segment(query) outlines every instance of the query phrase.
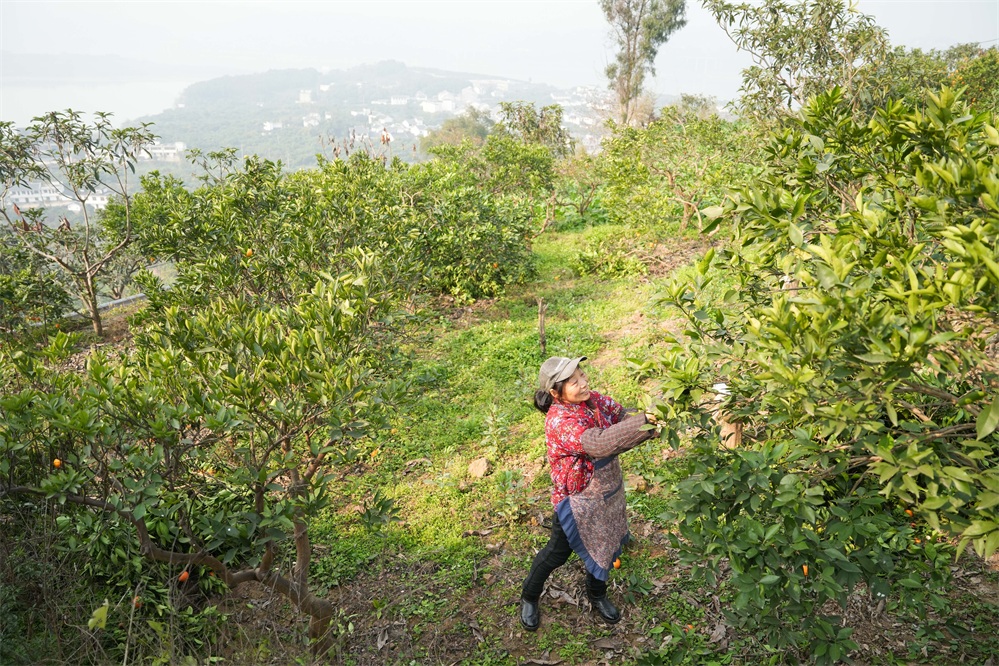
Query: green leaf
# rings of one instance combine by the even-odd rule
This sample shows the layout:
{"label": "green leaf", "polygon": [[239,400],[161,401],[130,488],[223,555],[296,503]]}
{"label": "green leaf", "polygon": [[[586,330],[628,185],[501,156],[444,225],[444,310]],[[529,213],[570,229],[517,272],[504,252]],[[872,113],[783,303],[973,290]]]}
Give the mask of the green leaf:
{"label": "green leaf", "polygon": [[983,409],[979,415],[976,423],[977,437],[980,440],[994,432],[999,423],[999,396],[996,396],[991,405],[988,409]]}
{"label": "green leaf", "polygon": [[984,511],[999,505],[999,493],[991,492],[984,492],[979,497],[979,501],[976,507],[978,511]]}
{"label": "green leaf", "polygon": [[709,220],[714,220],[720,217],[724,212],[724,208],[721,206],[710,206],[702,209],[702,214]]}
{"label": "green leaf", "polygon": [[995,128],[989,125],[985,125],[984,127],[987,137],[987,144],[994,146],[999,146],[999,131]]}
{"label": "green leaf", "polygon": [[102,605],[93,611],[91,618],[88,621],[88,626],[91,630],[98,629],[105,629],[107,621],[107,617],[109,608],[109,602],[106,598]]}
{"label": "green leaf", "polygon": [[868,352],[870,353],[856,355],[857,359],[870,363],[878,364],[892,361],[895,359],[891,356],[886,354],[875,352]]}
{"label": "green leaf", "polygon": [[800,248],[803,243],[803,231],[796,225],[790,222],[789,227],[789,235],[791,243],[796,247]]}

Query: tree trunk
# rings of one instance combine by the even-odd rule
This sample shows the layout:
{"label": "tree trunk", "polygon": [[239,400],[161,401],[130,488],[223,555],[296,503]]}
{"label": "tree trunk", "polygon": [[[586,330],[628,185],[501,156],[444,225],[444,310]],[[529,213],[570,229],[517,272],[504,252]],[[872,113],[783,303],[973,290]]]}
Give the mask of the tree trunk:
{"label": "tree trunk", "polygon": [[97,301],[96,286],[92,275],[87,274],[84,278],[84,289],[81,295],[91,321],[94,334],[98,337],[103,337],[103,326]]}
{"label": "tree trunk", "polygon": [[322,657],[329,653],[333,646],[333,639],[331,629],[333,614],[333,605],[325,600],[318,600],[319,603],[313,605],[313,609],[310,613],[309,636],[312,646],[312,652],[315,657]]}

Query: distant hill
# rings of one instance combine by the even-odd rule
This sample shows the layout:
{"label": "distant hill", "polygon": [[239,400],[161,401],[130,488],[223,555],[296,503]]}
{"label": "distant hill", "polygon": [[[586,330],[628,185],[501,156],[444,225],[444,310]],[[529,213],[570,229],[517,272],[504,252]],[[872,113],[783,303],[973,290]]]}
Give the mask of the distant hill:
{"label": "distant hill", "polygon": [[181,94],[176,107],[137,120],[154,123],[154,129],[164,143],[183,142],[188,146],[210,151],[228,147],[278,160],[291,167],[312,165],[322,148],[321,139],[342,139],[347,136],[379,138],[383,128],[393,136],[392,152],[411,160],[420,136],[470,106],[493,108],[501,101],[523,100],[545,106],[566,93],[552,86],[481,75],[412,67],[394,60],[339,70],[294,69],[216,78],[188,86]]}

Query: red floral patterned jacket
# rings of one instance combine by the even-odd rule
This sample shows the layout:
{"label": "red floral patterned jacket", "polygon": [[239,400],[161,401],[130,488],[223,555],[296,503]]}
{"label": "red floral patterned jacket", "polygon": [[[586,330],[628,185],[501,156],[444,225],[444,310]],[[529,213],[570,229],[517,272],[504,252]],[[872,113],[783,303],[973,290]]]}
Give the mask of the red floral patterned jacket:
{"label": "red floral patterned jacket", "polygon": [[610,397],[591,391],[590,397],[585,403],[573,404],[556,400],[547,413],[545,425],[547,454],[553,486],[551,500],[556,507],[561,500],[586,488],[593,476],[593,459],[585,453],[581,441],[582,433],[591,428],[606,428],[621,421],[625,415],[624,408]]}

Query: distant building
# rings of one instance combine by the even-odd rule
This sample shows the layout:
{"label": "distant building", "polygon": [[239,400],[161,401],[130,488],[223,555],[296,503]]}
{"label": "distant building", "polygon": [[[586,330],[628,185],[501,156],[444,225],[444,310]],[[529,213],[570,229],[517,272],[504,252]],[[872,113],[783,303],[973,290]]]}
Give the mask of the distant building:
{"label": "distant building", "polygon": [[303,127],[315,127],[319,125],[320,121],[320,117],[319,113],[310,113],[303,117]]}
{"label": "distant building", "polygon": [[4,206],[12,204],[24,208],[54,206],[68,206],[72,201],[67,191],[46,182],[34,181],[25,186],[15,186],[10,189],[3,201]]}
{"label": "distant building", "polygon": [[[36,208],[65,207],[75,211],[80,211],[79,203],[63,186],[39,181],[34,181],[25,186],[17,186],[10,189],[0,203],[4,206],[13,204],[25,209]],[[106,206],[110,197],[110,192],[103,188],[87,196],[86,203],[90,208],[101,209]]]}
{"label": "distant building", "polygon": [[479,91],[470,86],[462,89],[459,95],[460,100],[467,105],[479,101]]}
{"label": "distant building", "polygon": [[148,155],[143,155],[142,159],[165,162],[180,162],[187,145],[183,142],[178,142],[163,144],[157,142],[147,148]]}
{"label": "distant building", "polygon": [[267,133],[271,132],[276,129],[282,129],[283,123],[279,121],[277,122],[272,122],[268,121],[263,123],[263,132]]}
{"label": "distant building", "polygon": [[390,105],[395,106],[401,106],[409,104],[409,96],[390,96]]}
{"label": "distant building", "polygon": [[312,103],[312,92],[314,92],[310,89],[308,90],[299,90],[298,104],[307,104]]}

